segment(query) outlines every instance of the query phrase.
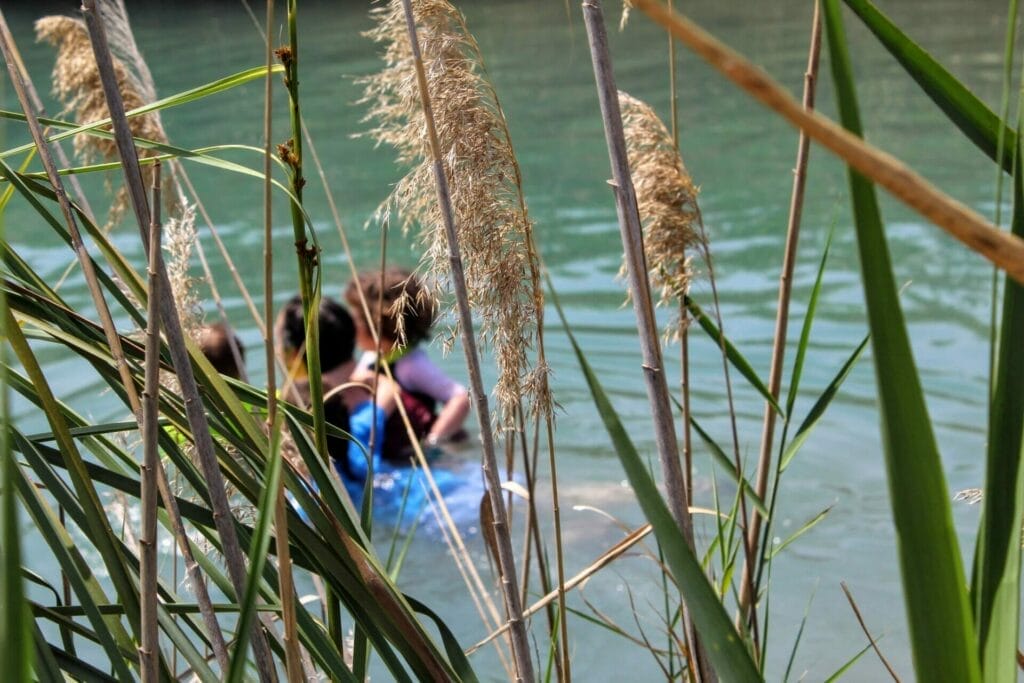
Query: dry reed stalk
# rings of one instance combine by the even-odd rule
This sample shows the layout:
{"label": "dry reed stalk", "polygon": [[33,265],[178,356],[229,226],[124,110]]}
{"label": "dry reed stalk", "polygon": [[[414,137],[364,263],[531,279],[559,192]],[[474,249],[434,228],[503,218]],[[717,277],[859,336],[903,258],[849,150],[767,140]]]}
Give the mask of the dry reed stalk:
{"label": "dry reed stalk", "polygon": [[[244,595],[247,576],[244,559],[234,526],[232,513],[225,491],[224,479],[219,467],[203,405],[193,373],[187,348],[162,259],[158,253],[157,259],[160,282],[160,311],[174,367],[180,382],[186,410],[204,477],[208,483],[216,527],[220,537],[228,571],[236,596]],[[102,19],[99,15],[94,0],[83,0],[83,11],[104,94],[109,110],[118,151],[125,174],[129,196],[147,253],[149,248],[147,230],[150,212],[142,180],[142,175],[120,93],[118,78],[107,43]],[[253,622],[252,643],[260,678],[264,683],[277,680],[268,644],[258,622]]]}
{"label": "dry reed stalk", "polygon": [[[626,262],[626,269],[640,335],[643,374],[654,424],[656,444],[669,506],[685,540],[692,551],[694,542],[686,482],[681,467],[677,442],[648,279],[644,242],[635,189],[631,175],[622,115],[614,79],[601,6],[597,0],[584,0],[583,9],[613,176],[612,182]],[[700,670],[711,671],[706,653],[683,602],[681,606],[685,636]],[[677,288],[687,271],[685,255],[680,261],[678,254],[660,276]],[[698,223],[700,214],[693,203]],[[669,241],[679,239],[673,235]]]}
{"label": "dry reed stalk", "polygon": [[[484,391],[473,327],[473,321],[466,272],[461,255],[462,246],[456,226],[453,196],[450,190],[444,160],[454,158],[443,153],[437,124],[432,107],[432,99],[420,46],[411,0],[402,0],[400,13],[398,3],[391,3],[389,12],[381,14],[379,29],[386,27],[389,19],[404,18],[422,114],[422,122],[426,124],[431,163],[420,166],[429,168],[435,182],[436,203],[421,208],[440,214],[444,239],[428,247],[435,250],[446,243],[449,263],[449,271],[456,297],[462,340],[470,378],[470,391],[476,406],[481,441],[483,447],[482,468],[491,508],[494,535],[496,540],[500,580],[509,624],[517,680],[534,681],[532,659],[518,591],[514,557],[497,467],[487,396]],[[439,17],[451,17],[452,7],[427,0],[424,9],[442,12]],[[505,348],[512,355],[503,358],[499,348],[499,366],[507,372],[509,359],[521,353],[525,359],[525,350],[521,347],[517,351]],[[413,139],[422,153],[423,139],[418,135]],[[499,280],[491,285],[497,290],[508,284]],[[500,234],[501,228],[491,224],[490,229]],[[472,119],[472,108],[462,112]],[[514,382],[518,388],[520,375],[516,373]],[[450,41],[452,36],[442,32],[442,36]],[[518,280],[522,280],[523,274],[520,270]]]}
{"label": "dry reed stalk", "polygon": [[160,166],[158,161],[153,172],[152,211],[149,235],[150,251],[148,262],[148,286],[147,325],[145,343],[145,386],[143,394],[143,461],[140,474],[141,484],[140,506],[141,510],[141,526],[139,547],[142,639],[140,648],[141,678],[144,683],[156,683],[158,676],[159,636],[157,614],[158,575],[157,566],[157,498],[156,469],[159,465],[158,437],[159,433],[159,373],[160,327],[158,301],[159,285],[157,261],[161,242],[161,228],[158,210],[160,197]]}
{"label": "dry reed stalk", "polygon": [[[681,314],[678,323],[668,325],[668,330],[675,330],[681,342],[687,327],[687,317],[682,302],[689,291],[692,278],[692,251],[700,244],[697,229],[700,217],[697,201],[698,190],[684,166],[675,138],[646,103],[620,91],[619,100],[622,110],[623,128],[639,213],[643,226],[643,242],[649,279],[660,290],[657,305],[662,306],[678,301]],[[691,648],[686,651],[695,680],[714,681],[715,674],[706,659],[694,660],[693,651],[704,652],[699,648]],[[684,472],[685,500],[690,502],[692,494],[692,468],[691,453],[688,439],[684,445]],[[695,642],[697,637],[688,613],[684,610],[684,637],[689,644]],[[684,435],[687,430],[689,418],[687,382],[684,378]],[[684,348],[683,366],[688,370],[688,360]]]}
{"label": "dry reed stalk", "polygon": [[863,632],[868,639],[869,643],[895,683],[900,683],[900,678],[879,649],[876,640],[871,634],[849,589],[845,582],[840,582],[841,587],[846,597]]}
{"label": "dry reed stalk", "polygon": [[[297,623],[294,582],[290,552],[284,477],[282,476],[275,503],[275,533],[279,564],[279,592],[281,597],[287,680],[291,683],[300,683],[304,677]],[[273,289],[272,198],[272,165],[273,161],[272,108],[273,79],[268,77],[275,59],[271,41],[267,38],[265,51],[268,75],[265,81],[263,122],[264,148],[263,170],[264,174],[263,193],[264,227],[264,319],[270,321],[274,315]],[[267,423],[270,433],[270,452],[282,447],[280,441],[282,433],[277,411],[276,381],[274,340],[272,332],[264,326],[264,342],[267,377]],[[268,28],[273,24],[274,0],[266,0],[266,20]]]}
{"label": "dry reed stalk", "polygon": [[896,158],[867,143],[819,113],[805,111],[797,101],[761,69],[681,15],[669,12],[656,0],[633,0],[635,6],[671,33],[740,88],[827,148],[856,170],[974,251],[983,256],[1018,282],[1024,284],[1024,240],[1009,233],[1001,231],[976,212],[939,190]]}
{"label": "dry reed stalk", "polygon": [[[782,268],[781,272],[768,387],[771,396],[777,400],[780,393],[787,334],[789,306],[791,297],[793,271],[795,266],[806,183],[810,139],[802,130],[799,136]],[[746,559],[741,580],[739,602],[740,618],[756,619],[756,601],[751,594],[749,577],[756,571],[755,564],[758,555],[762,518],[757,509],[752,511],[747,535],[751,553]],[[821,44],[820,4],[816,1],[814,5],[808,60],[804,77],[803,106],[808,111],[813,110]],[[755,486],[758,497],[764,500],[767,491],[776,418],[776,412],[771,404],[766,404],[763,421],[762,435]]]}
{"label": "dry reed stalk", "polygon": [[[652,528],[650,524],[645,524],[640,527],[627,533],[625,537],[603,553],[592,563],[565,582],[564,591],[568,592],[576,588],[631,549],[651,532]],[[524,617],[532,616],[557,600],[563,599],[559,590],[552,590],[524,610]],[[470,655],[496,638],[507,631],[508,626],[504,625],[466,650],[466,654]]]}
{"label": "dry reed stalk", "polygon": [[126,389],[133,415],[141,422],[141,405],[124,354],[121,342],[93,267],[92,261],[84,244],[72,209],[38,119],[33,110],[28,95],[26,86],[14,56],[13,38],[7,30],[0,33],[0,44],[11,80],[24,113],[49,181],[53,188],[70,236],[72,248],[82,268],[85,279],[102,324],[105,335],[122,382]]}
{"label": "dry reed stalk", "polygon": [[646,269],[642,231],[627,155],[623,124],[607,47],[607,39],[600,4],[594,0],[586,0],[583,4],[595,73],[614,179],[611,183],[615,196],[627,265],[630,291],[639,326],[643,359],[642,368],[655,422],[655,438],[673,516],[692,548],[693,539],[674,429],[658,339]]}
{"label": "dry reed stalk", "polygon": [[[659,290],[658,306],[677,305],[680,311],[680,321],[669,325],[668,330],[674,330],[682,343],[687,327],[687,313],[683,303],[689,292],[692,279],[692,252],[700,246],[698,227],[701,219],[697,199],[698,191],[685,167],[675,139],[650,106],[638,99],[619,91],[623,130],[639,215],[643,225],[643,245],[649,279]],[[683,476],[686,502],[690,503],[692,494],[692,471],[691,456],[688,438],[685,443]],[[715,673],[707,659],[690,659],[691,669],[700,681],[715,681]],[[688,360],[684,348],[684,435],[688,430],[689,414],[688,385]],[[687,642],[692,643],[697,636],[688,615],[684,611],[684,634]]]}
{"label": "dry reed stalk", "polygon": [[[90,260],[83,244],[70,206],[37,119],[30,109],[25,108],[26,118],[67,224],[73,248],[82,266],[84,275],[94,300],[111,352],[119,371],[133,414],[142,428],[142,406],[133,381],[128,371],[119,336],[115,328]],[[170,516],[175,536],[185,555],[186,567],[196,587],[196,599],[211,640],[212,647],[219,663],[226,669],[228,663],[226,645],[213,609],[211,600],[199,573],[198,564],[192,555],[188,538],[182,523],[176,500],[170,490],[162,465],[159,461],[156,470],[160,492]],[[9,33],[4,33],[0,38],[0,46],[3,50],[19,100],[24,108],[28,102],[23,83],[14,69]]]}

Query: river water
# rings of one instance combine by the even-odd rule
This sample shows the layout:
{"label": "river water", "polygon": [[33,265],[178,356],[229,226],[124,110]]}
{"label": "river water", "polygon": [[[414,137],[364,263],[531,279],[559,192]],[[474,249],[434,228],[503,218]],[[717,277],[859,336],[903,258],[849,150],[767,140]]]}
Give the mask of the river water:
{"label": "river water", "polygon": [[[613,200],[605,181],[610,175],[582,18],[576,2],[468,2],[464,8],[508,117],[540,246],[575,333],[644,457],[655,456],[641,375],[635,320],[616,274],[622,256]],[[866,354],[783,480],[776,529],[781,540],[828,507],[827,519],[779,555],[772,568],[767,679],[781,680],[802,617],[808,625],[794,660],[793,677],[824,680],[867,643],[838,585],[846,581],[880,646],[902,676],[912,674],[870,357]],[[726,332],[766,378],[797,134],[687,53],[680,52],[680,131],[684,159],[697,184],[710,237]],[[990,269],[978,258],[883,194],[882,207],[908,322],[951,491],[982,484]],[[375,47],[360,34],[370,26],[364,4],[307,2],[300,7],[302,107],[360,266],[370,267],[379,260],[379,232],[361,228],[401,174],[389,151],[355,135],[366,129],[357,78],[380,68]],[[847,17],[866,135],[961,201],[990,217],[995,213],[995,173],[851,15]],[[834,225],[833,246],[795,418],[800,420],[867,330],[844,168],[819,147],[812,152],[789,338],[795,339],[827,234]],[[549,310],[548,353],[558,403],[557,448],[569,575],[581,569],[622,535],[613,522],[584,505],[603,510],[632,527],[642,523],[564,334]],[[240,3],[150,3],[132,9],[133,23],[162,97],[262,63],[261,42]],[[882,2],[898,23],[992,106],[999,104],[1004,2]],[[806,61],[811,2],[786,0],[772,3],[683,2],[694,19],[751,58],[798,96]],[[192,176],[248,287],[261,292],[262,187],[251,178],[195,168]],[[263,88],[253,84],[162,115],[172,143],[186,147],[231,143],[260,145]],[[435,608],[467,646],[481,637],[481,625],[442,543],[426,534],[414,542],[401,579],[404,589]],[[618,5],[608,4],[617,84],[668,115],[666,36],[639,13],[618,33]],[[650,560],[629,556],[589,583],[582,597],[634,634],[633,608],[649,637],[663,643],[657,613],[660,585]],[[640,648],[576,615],[569,624],[575,671],[580,680],[653,679],[661,672]],[[730,441],[724,385],[717,348],[698,332],[692,346],[694,413],[722,444]],[[30,222],[25,207],[11,205],[5,216],[8,233],[41,272],[57,277],[71,256]],[[72,2],[13,5],[6,13],[37,84],[46,84],[53,57],[50,48],[31,44],[30,21],[46,11],[70,11]],[[99,420],[118,415],[81,366],[48,349],[43,355],[63,378],[62,395]],[[306,204],[324,244],[325,293],[338,296],[348,273],[323,192],[312,182]],[[260,335],[205,230],[202,234],[230,318],[257,360]],[[751,469],[759,448],[761,404],[735,374],[741,453]],[[279,242],[274,284],[283,301],[296,285],[288,218],[278,200],[274,230]],[[726,498],[733,493],[701,447],[696,452],[696,504],[712,508],[715,478]],[[979,509],[956,503],[953,511],[966,558],[971,551]],[[870,653],[849,670],[848,680],[877,680],[885,671]],[[388,248],[392,260],[410,266],[417,258],[412,240],[393,235]],[[822,111],[834,116],[833,94],[824,57],[818,99]],[[134,229],[119,228],[116,244],[139,261]],[[62,290],[70,301],[88,309],[88,294],[79,279]],[[275,138],[287,137],[283,92],[279,87]],[[705,269],[694,296],[710,309],[711,291]],[[3,128],[6,147],[25,138],[24,130],[8,122]],[[441,362],[456,376],[465,376],[459,349]],[[678,348],[666,350],[670,384],[678,381]],[[486,562],[478,534],[467,541],[483,569]],[[485,650],[476,660],[479,672],[493,670],[493,655]],[[259,158],[241,151],[227,156],[257,169]],[[706,542],[714,525],[698,521],[698,535]],[[86,184],[98,198],[104,180],[92,177]],[[583,600],[574,596],[571,607],[593,615]],[[19,419],[29,426],[39,419],[23,408]],[[254,381],[261,381],[260,362],[249,360]],[[15,108],[9,88],[1,93],[6,109]]]}

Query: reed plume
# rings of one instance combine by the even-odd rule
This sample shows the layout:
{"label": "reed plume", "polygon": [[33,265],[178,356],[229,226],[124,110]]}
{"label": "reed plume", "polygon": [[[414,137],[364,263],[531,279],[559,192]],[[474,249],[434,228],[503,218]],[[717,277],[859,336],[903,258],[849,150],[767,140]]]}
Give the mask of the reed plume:
{"label": "reed plume", "polygon": [[[658,306],[675,305],[688,294],[693,276],[692,253],[701,244],[700,229],[701,216],[697,202],[698,189],[693,182],[667,128],[648,104],[619,90],[619,96],[630,166],[641,219],[643,223],[644,248],[651,281],[659,290]],[[672,324],[671,328],[678,332],[678,326]]]}
{"label": "reed plume", "polygon": [[[483,76],[480,51],[458,11],[445,0],[416,0],[413,4],[445,171],[450,183],[453,209],[471,303],[481,320],[480,336],[494,348],[499,375],[495,390],[500,409],[500,423],[507,428],[514,424],[515,408],[523,397],[541,411],[550,411],[550,398],[539,376],[547,371],[540,363],[532,369],[526,355],[536,342],[538,301],[542,301],[538,260],[532,246],[532,224],[520,195],[519,170],[503,116],[494,91]],[[369,109],[367,120],[374,124],[368,135],[397,149],[399,163],[411,167],[382,208],[384,214],[397,207],[404,232],[417,225],[424,253],[421,265],[427,283],[439,293],[449,288],[450,272],[444,226],[436,196],[425,124],[401,2],[393,1],[371,12],[377,25],[365,35],[384,46],[385,70],[362,80]]]}
{"label": "reed plume", "polygon": [[[53,91],[64,106],[63,113],[73,113],[75,122],[82,125],[110,117],[87,30],[83,21],[62,15],[41,17],[35,24],[37,40],[47,42],[57,48],[57,57],[52,74]],[[140,77],[121,60],[115,58],[114,65],[118,86],[128,111],[156,99],[151,87],[144,84]],[[77,155],[85,164],[99,159],[112,160],[118,159],[115,141],[82,133],[74,138],[74,148]],[[131,118],[130,125],[133,136],[164,143],[168,140],[155,112]],[[119,220],[127,206],[127,195],[123,189],[117,193],[111,209],[110,219],[113,224]],[[152,167],[146,166],[144,182],[150,185],[152,178]],[[154,150],[138,149],[141,157],[156,155]]]}
{"label": "reed plume", "polygon": [[[79,126],[110,116],[86,26],[82,20],[60,15],[41,17],[35,25],[37,39],[57,47],[57,56],[52,74],[53,91],[64,106],[64,113],[72,113]],[[171,217],[164,229],[168,273],[184,331],[194,341],[201,327],[203,315],[195,280],[189,273],[193,250],[198,245],[195,206],[190,206],[172,176],[167,182],[174,187],[162,193],[167,199],[167,210]],[[125,8],[121,0],[106,0],[100,3],[114,58],[114,71],[127,111],[157,100],[156,88],[150,71],[135,42]],[[74,150],[83,164],[98,160],[119,160],[115,140],[83,134],[74,138]],[[151,112],[128,120],[133,136],[163,143],[168,139],[158,112]],[[109,218],[111,224],[118,222],[128,206],[128,195],[123,187],[115,196]],[[144,166],[143,171],[146,184],[152,184],[152,166]],[[140,157],[153,156],[155,151],[137,147]]]}

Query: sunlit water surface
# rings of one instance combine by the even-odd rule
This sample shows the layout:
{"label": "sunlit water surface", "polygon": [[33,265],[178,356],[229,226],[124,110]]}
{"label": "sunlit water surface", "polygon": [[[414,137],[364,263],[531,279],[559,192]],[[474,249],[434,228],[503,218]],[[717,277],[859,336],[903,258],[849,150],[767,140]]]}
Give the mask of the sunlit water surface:
{"label": "sunlit water surface", "polygon": [[[624,305],[624,285],[616,279],[621,253],[605,148],[583,24],[575,2],[466,3],[465,11],[509,120],[541,249],[574,331],[644,456],[655,459],[632,310]],[[912,676],[870,356],[864,357],[784,478],[775,528],[780,541],[827,508],[828,518],[777,557],[771,572],[767,678],[781,679],[803,616],[808,618],[791,676],[822,681],[867,643],[839,587],[846,581],[883,650],[902,675]],[[701,204],[710,235],[726,332],[766,377],[797,134],[685,52],[680,59],[680,130],[685,163],[701,188]],[[884,195],[882,206],[906,313],[951,491],[982,484],[990,272],[985,263]],[[379,230],[362,228],[401,173],[390,150],[355,136],[366,130],[357,79],[380,68],[376,48],[360,34],[370,26],[363,3],[303,3],[300,9],[302,107],[359,264],[370,268],[379,258]],[[559,485],[569,575],[579,571],[622,534],[600,509],[632,527],[643,523],[553,309],[546,340],[556,396]],[[868,139],[900,157],[938,186],[987,216],[995,214],[995,173],[851,15],[848,26]],[[800,420],[867,330],[844,168],[820,148],[813,150],[795,281],[791,339],[795,339],[827,234],[834,228],[833,245],[795,417]],[[132,18],[161,95],[169,95],[263,62],[260,41],[241,4],[188,2],[134,7]],[[999,101],[1004,2],[883,2],[898,22],[994,107]],[[797,95],[802,84],[812,3],[788,0],[769,3],[683,2],[694,19],[754,60]],[[262,188],[252,178],[192,168],[193,178],[248,287],[262,291]],[[254,84],[162,114],[171,142],[186,148],[229,143],[260,145],[263,89]],[[485,632],[439,536],[422,532],[414,541],[400,581],[405,590],[433,607],[468,646]],[[588,584],[581,597],[635,634],[633,611],[654,643],[664,643],[658,612],[661,588],[653,562],[636,556],[621,560]],[[638,13],[623,33],[610,30],[618,85],[668,114],[667,44],[664,34]],[[569,624],[574,671],[579,680],[654,679],[662,674],[644,650],[575,615]],[[730,440],[720,355],[699,333],[692,345],[694,413],[723,445]],[[40,348],[60,395],[96,420],[124,416],[83,365],[56,349]],[[55,279],[72,257],[15,201],[4,214],[9,237],[40,272]],[[260,334],[205,230],[202,236],[230,317],[249,347],[253,380],[261,381]],[[322,190],[313,182],[306,203],[324,246],[325,293],[338,296],[348,272]],[[6,12],[37,84],[46,84],[53,57],[50,49],[31,44],[30,20],[47,10],[73,10],[71,2],[15,5]],[[734,375],[741,453],[750,468],[757,454],[762,406],[745,383]],[[281,301],[296,287],[289,218],[277,200],[275,286]],[[699,446],[696,457],[696,504],[712,508],[715,479],[725,497],[733,492]],[[971,551],[978,510],[957,502],[953,509],[965,554]],[[849,670],[848,680],[877,680],[885,671],[870,653]],[[405,265],[416,262],[413,241],[392,233],[388,254]],[[137,263],[141,253],[134,230],[124,224],[114,240]],[[74,305],[91,308],[82,279],[73,277],[61,292]],[[835,112],[825,58],[818,102],[825,113]],[[283,90],[278,87],[275,140],[287,137]],[[483,542],[470,521],[468,546],[486,573]],[[480,672],[497,672],[493,651],[485,649],[473,658]],[[19,421],[26,430],[42,426],[38,415],[19,403]],[[665,351],[671,384],[678,383],[678,347]],[[4,123],[4,147],[23,141],[24,129]],[[460,350],[442,361],[454,375],[464,376]],[[43,541],[28,535],[28,555],[47,556]],[[710,308],[711,289],[704,276],[694,294]],[[697,518],[700,537],[705,543],[715,529],[708,518]],[[257,156],[240,151],[229,157],[257,169]],[[103,179],[88,178],[92,196],[101,197]],[[577,593],[571,607],[592,614]],[[15,107],[8,88],[0,93],[7,109]]]}

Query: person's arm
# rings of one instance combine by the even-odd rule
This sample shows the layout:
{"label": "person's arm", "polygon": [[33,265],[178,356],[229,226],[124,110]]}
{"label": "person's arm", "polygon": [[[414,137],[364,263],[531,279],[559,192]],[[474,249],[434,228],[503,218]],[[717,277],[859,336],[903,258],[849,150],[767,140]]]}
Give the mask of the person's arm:
{"label": "person's arm", "polygon": [[429,433],[425,438],[426,443],[431,446],[437,445],[462,430],[462,426],[470,410],[470,401],[467,391],[460,386],[455,394],[443,405]]}
{"label": "person's arm", "polygon": [[466,388],[453,380],[434,364],[422,349],[418,349],[400,362],[400,379],[404,388],[426,394],[443,405],[430,431],[425,439],[428,445],[434,446],[459,432],[470,410],[470,402]]}

